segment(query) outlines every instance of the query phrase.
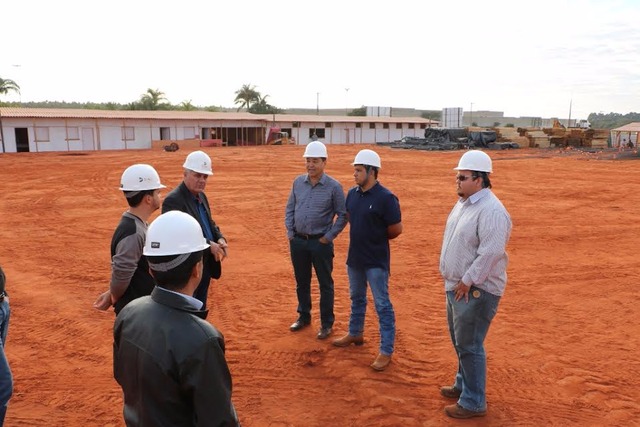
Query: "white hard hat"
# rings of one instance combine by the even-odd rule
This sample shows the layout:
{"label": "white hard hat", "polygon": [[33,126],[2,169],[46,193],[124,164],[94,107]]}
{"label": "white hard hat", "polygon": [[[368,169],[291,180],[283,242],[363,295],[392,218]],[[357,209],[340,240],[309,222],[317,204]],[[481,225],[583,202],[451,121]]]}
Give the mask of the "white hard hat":
{"label": "white hard hat", "polygon": [[128,167],[122,174],[121,179],[120,190],[125,191],[135,191],[154,190],[166,187],[161,184],[159,176],[156,170],[151,166],[147,164],[135,164]]}
{"label": "white hard hat", "polygon": [[308,158],[308,157],[319,158],[328,158],[326,146],[320,141],[311,141],[306,147],[303,157]]}
{"label": "white hard hat", "polygon": [[189,154],[186,159],[183,165],[184,168],[200,173],[209,175],[213,175],[211,159],[205,152],[201,151],[196,151]]}
{"label": "white hard hat", "polygon": [[363,149],[357,154],[352,164],[355,165],[366,165],[381,168],[381,160],[379,156],[375,151],[368,149]]}
{"label": "white hard hat", "polygon": [[196,219],[184,212],[180,211],[170,211],[161,215],[154,221],[150,225],[147,232],[145,245],[142,253],[146,256],[160,256],[188,254],[206,249],[209,245],[203,235],[202,229]]}
{"label": "white hard hat", "polygon": [[464,153],[461,157],[458,166],[453,170],[465,170],[485,172],[492,173],[492,161],[490,157],[485,152],[477,150],[471,150]]}

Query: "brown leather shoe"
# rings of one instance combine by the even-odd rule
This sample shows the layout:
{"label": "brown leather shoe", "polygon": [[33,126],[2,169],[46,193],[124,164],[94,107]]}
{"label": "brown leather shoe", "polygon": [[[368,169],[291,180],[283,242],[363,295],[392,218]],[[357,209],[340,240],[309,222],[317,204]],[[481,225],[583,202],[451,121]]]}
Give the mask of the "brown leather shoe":
{"label": "brown leather shoe", "polygon": [[370,364],[371,368],[377,371],[381,371],[385,370],[390,363],[391,361],[391,355],[385,355],[380,353],[371,365]]}
{"label": "brown leather shoe", "polygon": [[363,345],[364,341],[362,336],[352,336],[348,334],[341,338],[337,339],[332,342],[333,345],[339,347],[346,347],[352,344],[359,346]]}
{"label": "brown leather shoe", "polygon": [[332,334],[332,328],[322,328],[318,331],[317,335],[317,339],[322,340],[326,339],[328,337]]}
{"label": "brown leather shoe", "polygon": [[445,406],[445,412],[449,417],[461,419],[466,419],[476,417],[482,417],[486,415],[486,411],[482,411],[478,412],[468,410],[456,403],[456,404]]}
{"label": "brown leather shoe", "polygon": [[440,392],[442,396],[447,397],[445,398],[457,399],[459,398],[461,394],[461,390],[460,390],[453,386],[444,386],[440,388]]}

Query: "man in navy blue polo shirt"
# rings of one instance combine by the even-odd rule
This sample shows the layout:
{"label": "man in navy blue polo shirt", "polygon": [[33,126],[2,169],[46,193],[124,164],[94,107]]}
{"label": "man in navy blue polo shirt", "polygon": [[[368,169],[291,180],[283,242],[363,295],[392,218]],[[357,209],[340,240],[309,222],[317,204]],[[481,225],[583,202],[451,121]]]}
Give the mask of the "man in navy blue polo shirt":
{"label": "man in navy blue polo shirt", "polygon": [[382,371],[389,365],[394,350],[395,334],[395,313],[389,297],[388,282],[390,271],[390,253],[389,240],[396,238],[402,233],[401,212],[398,198],[390,191],[377,181],[378,172],[381,167],[381,160],[377,153],[366,148],[357,154],[354,161],[354,176],[357,186],[350,189],[346,199],[346,205],[350,226],[350,242],[347,261],[347,268],[350,286],[351,310],[348,334],[334,341],[333,346],[346,347],[352,344],[359,346],[364,343],[363,337],[367,298],[367,282],[371,289],[379,321],[380,335],[380,343],[379,354],[370,366],[375,370]]}

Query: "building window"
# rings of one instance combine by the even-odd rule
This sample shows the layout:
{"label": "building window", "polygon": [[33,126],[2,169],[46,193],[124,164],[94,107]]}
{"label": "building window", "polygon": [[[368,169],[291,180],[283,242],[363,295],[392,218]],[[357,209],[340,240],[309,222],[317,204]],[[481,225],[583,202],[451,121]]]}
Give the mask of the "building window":
{"label": "building window", "polygon": [[375,123],[369,123],[369,129],[375,129],[376,127]]}
{"label": "building window", "polygon": [[362,123],[355,123],[355,127],[357,128],[361,128],[362,127]]}
{"label": "building window", "polygon": [[299,128],[300,126],[300,122],[292,122],[292,127],[295,128]]}
{"label": "building window", "polygon": [[400,123],[396,123],[396,129],[402,129],[402,124]]}
{"label": "building window", "polygon": [[313,137],[314,133],[319,138],[325,138],[325,129],[323,128],[318,128],[316,129],[313,128],[309,129],[309,136],[310,138]]}
{"label": "building window", "polygon": [[389,124],[387,123],[383,123],[383,129],[389,129]]}
{"label": "building window", "polygon": [[408,126],[409,129],[414,129],[414,123],[409,123]]}
{"label": "building window", "polygon": [[135,136],[134,127],[130,126],[123,126],[122,129],[122,139],[126,141],[135,139]]}
{"label": "building window", "polygon": [[195,127],[184,127],[183,130],[185,139],[193,139],[197,138],[198,135],[195,130]]}
{"label": "building window", "polygon": [[422,123],[421,125],[420,123],[420,129],[426,129],[426,124]]}
{"label": "building window", "polygon": [[328,122],[325,123],[325,128],[330,128],[332,127],[332,123]]}
{"label": "building window", "polygon": [[79,128],[77,127],[68,127],[67,130],[67,140],[78,140],[80,139],[79,134]]}
{"label": "building window", "polygon": [[39,142],[48,142],[49,140],[49,128],[47,127],[35,127],[35,140]]}

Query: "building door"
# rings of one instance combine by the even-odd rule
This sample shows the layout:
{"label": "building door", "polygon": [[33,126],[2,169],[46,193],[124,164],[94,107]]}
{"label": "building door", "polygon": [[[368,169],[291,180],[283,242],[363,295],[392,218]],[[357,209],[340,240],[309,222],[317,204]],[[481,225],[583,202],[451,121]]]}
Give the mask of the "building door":
{"label": "building door", "polygon": [[160,139],[163,140],[169,140],[171,139],[170,132],[170,128],[168,127],[160,127]]}
{"label": "building door", "polygon": [[15,128],[16,150],[18,152],[29,152],[29,145],[28,128]]}
{"label": "building door", "polygon": [[95,150],[94,137],[93,129],[91,128],[82,128],[82,150]]}

